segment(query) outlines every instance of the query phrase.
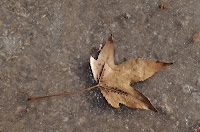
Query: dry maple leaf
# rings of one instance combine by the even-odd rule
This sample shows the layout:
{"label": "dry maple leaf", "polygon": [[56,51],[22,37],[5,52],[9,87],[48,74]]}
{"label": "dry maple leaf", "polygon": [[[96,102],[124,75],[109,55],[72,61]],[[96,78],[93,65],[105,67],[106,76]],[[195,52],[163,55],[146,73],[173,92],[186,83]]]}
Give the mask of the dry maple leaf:
{"label": "dry maple leaf", "polygon": [[119,103],[121,103],[129,107],[157,111],[155,108],[145,96],[139,92],[133,89],[130,85],[132,83],[140,81],[143,81],[151,76],[158,71],[172,64],[173,63],[166,63],[153,60],[145,59],[138,59],[126,61],[119,65],[115,65],[114,62],[114,44],[112,39],[112,35],[111,35],[106,44],[100,53],[97,60],[95,60],[92,56],[90,59],[90,63],[94,78],[98,84],[104,97],[105,97],[109,104],[110,104],[115,108],[119,108]]}
{"label": "dry maple leaf", "polygon": [[142,81],[150,77],[155,73],[160,70],[172,64],[173,63],[166,63],[153,60],[145,59],[138,59],[126,61],[119,65],[115,65],[114,62],[114,44],[112,39],[112,35],[111,35],[108,40],[106,44],[101,51],[98,56],[98,59],[96,60],[92,57],[90,57],[90,63],[94,78],[98,84],[92,87],[82,90],[73,92],[58,94],[39,97],[28,98],[28,100],[31,100],[56,96],[71,94],[77,93],[92,89],[93,88],[100,87],[102,93],[108,102],[110,104],[115,108],[119,108],[119,103],[121,103],[129,107],[157,111],[155,107],[151,104],[147,97],[146,97],[142,94],[131,87],[130,84],[135,82]]}

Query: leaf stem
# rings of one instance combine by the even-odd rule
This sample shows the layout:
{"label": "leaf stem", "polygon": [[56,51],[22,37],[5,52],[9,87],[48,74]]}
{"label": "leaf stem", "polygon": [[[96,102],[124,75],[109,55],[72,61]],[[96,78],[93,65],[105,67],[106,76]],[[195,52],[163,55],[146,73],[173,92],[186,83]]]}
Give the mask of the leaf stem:
{"label": "leaf stem", "polygon": [[46,98],[55,96],[66,95],[78,93],[89,90],[95,88],[99,86],[99,84],[96,85],[91,87],[78,91],[71,92],[58,94],[45,96],[40,97],[36,97],[28,98],[28,101],[36,99]]}

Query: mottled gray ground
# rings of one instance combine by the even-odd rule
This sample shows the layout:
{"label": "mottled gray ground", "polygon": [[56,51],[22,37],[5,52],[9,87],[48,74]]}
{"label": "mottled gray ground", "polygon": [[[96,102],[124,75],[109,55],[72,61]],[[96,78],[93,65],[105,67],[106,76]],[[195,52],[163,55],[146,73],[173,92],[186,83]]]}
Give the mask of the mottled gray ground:
{"label": "mottled gray ground", "polygon": [[[131,131],[138,132],[142,131],[147,132],[192,132],[200,119],[200,43],[193,43],[192,36],[196,33],[200,32],[200,0],[168,0],[166,10],[159,9],[160,0],[104,0],[100,1],[96,0],[43,0],[39,1],[31,0],[10,1],[6,0],[1,0],[0,3],[0,132],[21,132],[50,131],[77,132],[81,131],[90,132],[98,132]],[[50,98],[46,99],[27,101],[28,97],[40,96],[79,90],[95,85],[89,65],[89,57],[96,52],[101,44],[104,44],[111,33],[114,35],[114,39],[116,50],[115,62],[118,64],[124,61],[124,59],[141,58],[155,59],[160,61],[173,62],[173,65],[162,70],[146,81],[134,84],[133,87],[141,92],[148,97],[159,111],[158,113],[150,111],[129,108],[121,105],[120,109],[113,109],[106,101],[98,88],[78,94]]]}

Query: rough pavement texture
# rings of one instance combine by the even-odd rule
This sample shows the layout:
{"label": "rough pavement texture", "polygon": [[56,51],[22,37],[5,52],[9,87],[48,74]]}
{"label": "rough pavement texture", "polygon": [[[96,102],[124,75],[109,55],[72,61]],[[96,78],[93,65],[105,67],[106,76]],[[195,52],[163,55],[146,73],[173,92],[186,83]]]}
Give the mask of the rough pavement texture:
{"label": "rough pavement texture", "polygon": [[[159,9],[160,0],[104,0],[100,1],[96,0],[43,0],[39,1],[31,0],[10,1],[2,0],[0,2],[0,132],[57,131],[83,131],[87,132],[94,131],[133,131],[138,132],[142,131],[147,132],[192,132],[200,119],[200,43],[194,43],[192,39],[193,35],[200,32],[200,0],[168,0],[166,9]],[[116,50],[115,61],[117,65],[125,60],[123,59],[143,58],[155,59],[159,61],[173,62],[173,65],[162,70],[146,81],[135,84],[132,86],[148,97],[159,111],[158,113],[150,111],[129,108],[122,105],[119,109],[112,108],[106,101],[98,88],[92,90],[77,94],[30,101],[26,101],[28,97],[32,97],[74,91],[80,90],[95,85],[91,72],[89,64],[89,57],[96,52],[101,44],[104,44],[111,33],[114,35],[114,39]]]}

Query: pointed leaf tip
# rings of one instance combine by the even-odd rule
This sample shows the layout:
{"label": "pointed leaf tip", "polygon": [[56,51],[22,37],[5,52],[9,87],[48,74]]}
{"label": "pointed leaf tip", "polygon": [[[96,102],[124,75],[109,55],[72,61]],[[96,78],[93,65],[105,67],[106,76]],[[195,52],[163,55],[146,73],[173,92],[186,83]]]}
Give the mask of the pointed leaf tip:
{"label": "pointed leaf tip", "polygon": [[155,112],[159,112],[158,111],[152,104],[149,108],[151,110]]}
{"label": "pointed leaf tip", "polygon": [[169,66],[173,64],[174,63],[163,63],[163,66]]}
{"label": "pointed leaf tip", "polygon": [[174,63],[168,63],[157,61],[155,62],[158,63],[162,64],[162,66],[166,67],[172,65]]}
{"label": "pointed leaf tip", "polygon": [[109,41],[112,43],[113,43],[113,35],[111,34],[108,40]]}

